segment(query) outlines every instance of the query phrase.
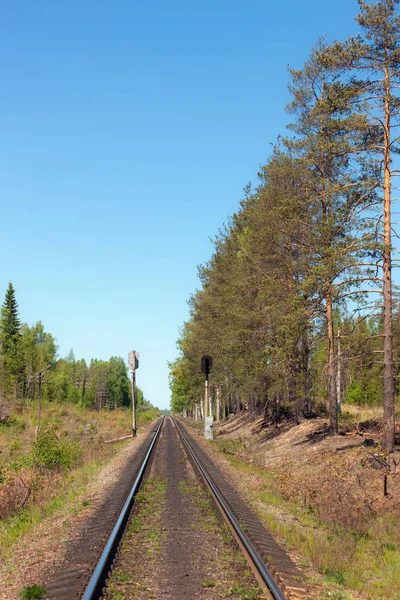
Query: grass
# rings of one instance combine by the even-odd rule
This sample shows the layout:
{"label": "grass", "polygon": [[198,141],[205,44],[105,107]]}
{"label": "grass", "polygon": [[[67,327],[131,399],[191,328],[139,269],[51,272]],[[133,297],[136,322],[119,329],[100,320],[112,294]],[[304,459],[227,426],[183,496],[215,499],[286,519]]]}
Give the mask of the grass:
{"label": "grass", "polygon": [[39,585],[31,585],[33,586],[26,587],[21,590],[18,597],[22,600],[40,600],[44,598],[46,594],[47,590],[43,587]]}
{"label": "grass", "polygon": [[211,578],[207,578],[201,581],[201,587],[206,588],[211,588],[216,586],[216,582],[212,579]]}
{"label": "grass", "polygon": [[[278,483],[273,473],[252,463],[248,463],[237,454],[230,453],[227,449],[241,450],[241,445],[237,442],[216,439],[213,443],[214,447],[223,454],[236,469],[247,474],[257,475],[257,486],[252,486],[251,479],[246,489],[249,499],[261,519],[288,549],[297,551],[301,556],[302,565],[312,565],[322,576],[322,584],[326,598],[352,599],[352,591],[361,593],[371,600],[400,600],[400,524],[398,519],[390,515],[371,517],[368,528],[362,532],[346,529],[333,524],[324,523],[318,519],[312,506],[301,506],[285,499],[278,491]],[[365,419],[372,418],[374,408],[357,412]]]}
{"label": "grass", "polygon": [[360,406],[353,404],[347,404],[342,405],[342,411],[339,417],[339,422],[349,425],[354,424],[361,423],[367,421],[380,421],[382,418],[382,408],[374,406],[373,407],[365,406]]}
{"label": "grass", "polygon": [[[27,466],[25,458],[29,453],[35,438],[32,430],[36,417],[32,406],[28,406],[22,413],[11,417],[11,425],[0,425],[0,495],[0,502],[6,498],[7,488],[9,496],[13,493],[12,481],[17,480],[24,480],[31,491],[30,500],[23,509],[15,510],[0,520],[0,557],[6,559],[10,554],[13,546],[22,539],[40,522],[55,515],[78,515],[92,502],[88,499],[79,500],[84,495],[86,487],[96,476],[115,452],[112,446],[103,444],[102,439],[106,438],[106,431],[118,436],[123,425],[125,433],[129,430],[131,417],[128,411],[121,410],[106,412],[97,412],[85,410],[70,404],[57,405],[43,403],[43,428],[47,422],[52,427],[58,426],[57,435],[62,439],[73,433],[80,441],[84,452],[83,463],[78,468],[56,472],[46,469],[36,469],[32,466]],[[147,420],[143,413],[139,422],[140,427]],[[118,442],[119,449],[130,442]],[[12,435],[22,436],[11,443]],[[6,451],[2,450],[8,442],[9,446]]]}
{"label": "grass", "polygon": [[239,586],[235,586],[231,588],[230,587],[229,594],[230,596],[234,595],[239,596],[241,600],[256,600],[260,597],[259,594],[259,590],[254,588],[255,589],[246,589],[245,587]]}
{"label": "grass", "polygon": [[[253,577],[244,556],[235,544],[228,526],[223,522],[211,499],[209,492],[204,490],[196,478],[189,481],[183,480],[179,482],[178,488],[181,492],[189,497],[194,506],[193,524],[196,528],[210,533],[221,540],[223,545],[222,550],[216,555],[215,566],[217,570],[214,577],[207,577],[201,581],[201,588],[215,588],[217,597],[234,598],[238,600],[255,600],[262,597],[260,589],[253,584]],[[226,580],[219,580],[218,573],[223,577],[228,572],[230,588]]]}
{"label": "grass", "polygon": [[[63,403],[42,402],[41,430],[53,430],[60,439],[70,439],[80,443],[85,454],[84,459],[89,460],[102,449],[104,440],[115,439],[131,433],[131,413],[128,409],[122,408],[111,411],[97,411],[82,408],[75,404]],[[35,440],[37,421],[37,410],[36,403],[28,402],[25,405],[15,408],[7,424],[0,424],[0,467],[17,471],[26,465],[26,457],[29,453]],[[137,415],[139,428],[158,417],[160,413],[156,408],[144,411],[138,411]]]}
{"label": "grass", "polygon": [[[101,461],[97,461],[81,467],[68,474],[63,482],[63,486],[54,497],[46,501],[30,505],[0,522],[0,546],[1,550],[0,554],[4,560],[15,543],[16,543],[36,525],[45,519],[51,517],[56,514],[77,514],[81,512],[82,508],[77,507],[77,500],[84,492],[88,483],[94,479],[104,465]],[[85,500],[79,505],[83,507]]]}
{"label": "grass", "polygon": [[[135,597],[135,591],[150,591],[147,585],[141,582],[142,576],[149,567],[153,568],[157,563],[165,533],[160,526],[161,510],[165,503],[165,498],[167,482],[165,478],[153,478],[144,480],[143,485],[135,499],[135,508],[120,548],[118,566],[113,571],[107,587],[107,600],[116,600]],[[132,563],[132,537],[136,547],[146,546],[146,560]]]}

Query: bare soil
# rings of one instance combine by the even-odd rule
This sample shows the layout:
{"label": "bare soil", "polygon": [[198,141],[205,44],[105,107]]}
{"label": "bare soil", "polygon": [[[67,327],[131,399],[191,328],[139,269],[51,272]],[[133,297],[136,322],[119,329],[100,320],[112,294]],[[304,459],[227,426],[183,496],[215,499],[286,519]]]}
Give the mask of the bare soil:
{"label": "bare soil", "polygon": [[242,459],[268,469],[276,478],[279,483],[279,490],[284,497],[316,509],[318,516],[323,520],[362,531],[367,527],[371,515],[390,514],[400,517],[400,451],[395,452],[388,458],[379,445],[380,423],[372,421],[341,429],[343,434],[335,437],[328,436],[328,422],[323,419],[309,419],[297,425],[288,424],[278,427],[267,427],[261,418],[252,419],[247,412],[238,417],[221,422],[215,429],[220,439],[241,441],[243,445],[237,452]]}

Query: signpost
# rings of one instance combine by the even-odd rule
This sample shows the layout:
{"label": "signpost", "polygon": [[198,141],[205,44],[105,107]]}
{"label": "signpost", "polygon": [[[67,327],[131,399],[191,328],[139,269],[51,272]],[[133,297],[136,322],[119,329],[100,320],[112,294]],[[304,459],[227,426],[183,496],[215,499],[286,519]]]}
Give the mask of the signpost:
{"label": "signpost", "polygon": [[205,393],[204,406],[205,428],[205,438],[213,440],[213,419],[212,414],[208,417],[209,395],[209,388],[208,384],[209,380],[209,375],[212,368],[213,361],[211,356],[207,355],[203,355],[201,359],[201,370],[205,376]]}
{"label": "signpost", "polygon": [[131,371],[132,375],[132,436],[136,438],[136,376],[136,371],[139,367],[139,353],[135,351],[131,351],[128,355],[128,365]]}

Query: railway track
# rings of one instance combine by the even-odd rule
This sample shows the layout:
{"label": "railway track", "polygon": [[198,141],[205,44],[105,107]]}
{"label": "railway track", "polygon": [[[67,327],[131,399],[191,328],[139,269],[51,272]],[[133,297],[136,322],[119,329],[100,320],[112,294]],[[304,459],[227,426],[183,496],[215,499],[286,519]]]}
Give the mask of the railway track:
{"label": "railway track", "polygon": [[216,506],[224,519],[229,526],[235,539],[245,555],[250,566],[257,579],[269,598],[276,600],[307,598],[307,591],[302,581],[302,575],[287,553],[264,527],[258,518],[253,512],[243,501],[227,480],[224,475],[201,446],[194,436],[188,435],[186,427],[174,419],[183,443],[212,495]]}
{"label": "railway track", "polygon": [[[179,470],[179,463],[185,462],[178,459],[176,452],[171,450],[171,436],[179,439],[187,457],[202,483],[210,492],[214,503],[230,529],[238,545],[243,552],[252,571],[264,593],[263,597],[275,600],[291,600],[297,598],[306,598],[305,589],[301,582],[301,574],[286,553],[265,529],[258,519],[243,502],[198,442],[178,420],[162,418],[141,449],[139,460],[135,465],[135,475],[125,496],[122,507],[114,514],[111,532],[109,523],[107,536],[102,536],[100,549],[99,535],[93,536],[94,531],[89,528],[86,541],[97,547],[97,565],[93,566],[93,556],[85,558],[78,554],[63,574],[55,578],[46,597],[52,600],[98,600],[104,596],[108,598],[106,590],[107,581],[111,575],[114,561],[118,563],[119,546],[129,519],[136,495],[155,454],[162,454],[162,459],[167,463],[175,460],[175,465],[169,464],[169,469]],[[168,437],[168,445],[157,451],[158,441],[163,430]],[[177,592],[170,591],[170,595],[161,596],[178,600]],[[174,577],[179,576],[179,563]],[[171,544],[180,545],[181,541],[175,542],[171,540]],[[105,529],[100,521],[97,527]],[[178,512],[174,519],[181,517]]]}
{"label": "railway track", "polygon": [[[127,507],[128,498],[132,507],[135,495],[146,471],[145,460],[148,467],[164,420],[163,416],[157,422],[155,427],[145,439],[142,445],[133,456],[124,469],[118,482],[110,492],[103,505],[99,508],[86,525],[80,537],[72,543],[66,555],[66,561],[57,570],[54,576],[47,586],[46,600],[77,600],[83,598],[90,582],[93,598],[100,598],[99,585],[107,578],[109,570],[129,515]],[[96,570],[99,582],[93,586],[92,576]],[[104,560],[106,547],[108,560]],[[118,532],[114,531],[118,522]],[[121,518],[123,510],[125,516]]]}

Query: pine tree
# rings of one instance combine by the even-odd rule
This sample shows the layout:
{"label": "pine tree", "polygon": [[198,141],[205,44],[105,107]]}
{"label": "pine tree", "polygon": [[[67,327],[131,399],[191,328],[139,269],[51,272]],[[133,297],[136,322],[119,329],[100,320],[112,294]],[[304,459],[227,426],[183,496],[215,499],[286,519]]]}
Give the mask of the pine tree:
{"label": "pine tree", "polygon": [[352,106],[358,87],[342,84],[339,73],[318,59],[324,51],[324,46],[321,42],[312,53],[302,70],[290,70],[291,78],[290,90],[294,99],[287,109],[296,117],[290,128],[296,133],[296,138],[286,140],[286,144],[298,159],[307,173],[307,192],[305,201],[308,205],[306,224],[313,234],[306,242],[311,244],[310,263],[311,268],[304,287],[314,299],[311,305],[310,317],[316,319],[324,316],[326,327],[327,354],[326,369],[331,433],[337,435],[338,422],[335,376],[334,326],[334,305],[352,286],[363,278],[357,270],[357,253],[362,247],[361,239],[354,234],[360,228],[355,215],[367,198],[360,180],[362,154],[356,154],[357,142],[360,136],[364,134],[366,126],[366,116],[361,112],[356,112]]}
{"label": "pine tree", "polygon": [[18,389],[22,377],[23,365],[21,346],[21,334],[20,336],[21,325],[18,314],[18,307],[15,296],[15,291],[10,281],[5,297],[5,301],[1,309],[0,328],[1,356],[1,362],[2,382],[3,392],[7,394],[13,391],[15,400],[17,399]]}
{"label": "pine tree", "polygon": [[377,264],[383,270],[383,299],[384,311],[383,352],[384,374],[384,423],[383,442],[388,451],[394,448],[394,401],[395,395],[393,353],[393,315],[392,268],[392,177],[399,172],[392,165],[393,154],[399,151],[398,138],[395,128],[400,125],[400,17],[397,11],[399,0],[384,0],[371,4],[358,0],[360,9],[357,20],[363,32],[363,36],[359,36],[342,43],[336,42],[325,54],[325,63],[340,69],[347,69],[349,76],[358,87],[360,100],[368,109],[370,124],[370,134],[366,140],[368,149],[375,158],[376,168],[379,172],[379,186],[382,191],[382,209],[379,223],[383,223],[383,241],[380,252],[380,259]]}

